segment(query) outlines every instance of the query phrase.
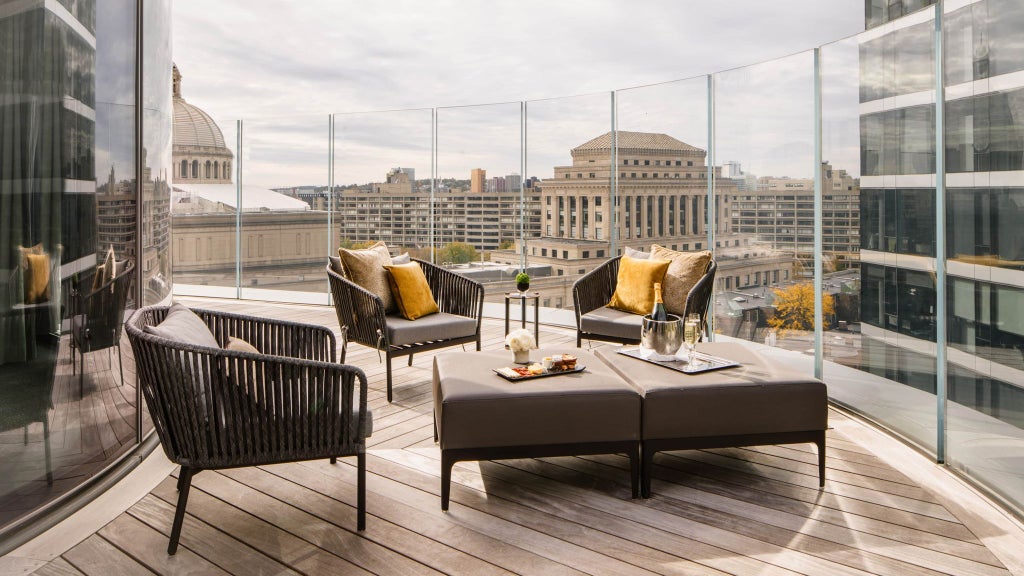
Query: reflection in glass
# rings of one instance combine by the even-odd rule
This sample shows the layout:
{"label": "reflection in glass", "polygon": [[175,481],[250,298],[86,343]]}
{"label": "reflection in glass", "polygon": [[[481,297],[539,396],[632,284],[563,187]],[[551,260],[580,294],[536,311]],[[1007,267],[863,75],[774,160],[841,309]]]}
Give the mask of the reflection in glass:
{"label": "reflection in glass", "polygon": [[[716,333],[795,350],[809,348],[814,326],[812,281],[814,234],[814,170],[822,170],[828,185],[844,190],[855,185],[845,166],[830,165],[815,168],[813,143],[814,83],[814,55],[807,52],[714,75],[715,158],[723,167],[715,180],[715,207],[720,219],[715,232],[716,255],[719,265],[715,310]],[[838,228],[831,236],[847,236],[856,222],[850,213],[849,199],[844,197],[829,205]]]}

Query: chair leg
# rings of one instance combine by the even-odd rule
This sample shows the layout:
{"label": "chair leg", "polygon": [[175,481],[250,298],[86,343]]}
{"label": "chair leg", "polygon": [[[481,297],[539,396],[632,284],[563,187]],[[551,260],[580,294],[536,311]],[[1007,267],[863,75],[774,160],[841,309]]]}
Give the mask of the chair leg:
{"label": "chair leg", "polygon": [[392,358],[391,353],[389,350],[386,354],[386,369],[387,391],[387,398],[388,404],[392,402],[393,393],[392,388]]}
{"label": "chair leg", "polygon": [[581,348],[582,340],[582,338],[581,333],[577,332],[576,345],[577,348]]}
{"label": "chair leg", "polygon": [[365,530],[366,520],[366,499],[365,495],[366,475],[366,456],[365,452],[360,452],[357,456],[357,530],[361,531]]}
{"label": "chair leg", "polygon": [[451,476],[451,471],[455,462],[451,458],[446,451],[442,449],[441,478],[441,507],[442,511],[447,511],[449,507]]}
{"label": "chair leg", "polygon": [[122,352],[119,344],[117,344],[117,352],[119,364],[120,380],[122,388],[124,384],[123,367]]}
{"label": "chair leg", "polygon": [[414,354],[409,354],[408,359],[408,366],[410,366],[411,367],[413,363],[413,358]]}
{"label": "chair leg", "polygon": [[330,463],[334,466],[337,462],[337,458],[332,456],[330,459]]}
{"label": "chair leg", "polygon": [[192,478],[195,472],[192,468],[182,466],[179,475],[179,492],[177,506],[171,531],[169,544],[167,550],[169,555],[175,555],[178,544]]}
{"label": "chair leg", "polygon": [[47,484],[53,485],[53,475],[51,457],[51,451],[49,438],[50,436],[50,432],[48,420],[48,414],[43,414],[43,421],[44,448]]}

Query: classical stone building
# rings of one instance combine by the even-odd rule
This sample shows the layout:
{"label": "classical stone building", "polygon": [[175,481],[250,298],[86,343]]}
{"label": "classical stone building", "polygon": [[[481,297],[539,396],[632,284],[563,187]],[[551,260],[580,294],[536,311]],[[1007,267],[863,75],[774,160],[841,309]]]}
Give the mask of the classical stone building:
{"label": "classical stone building", "polygon": [[[328,248],[339,237],[338,221],[331,222],[327,211],[313,209],[303,200],[251,185],[242,186],[240,207],[238,187],[232,181],[231,169],[233,154],[225,145],[221,130],[207,113],[185,101],[181,93],[181,76],[176,67],[173,71],[174,103],[173,165],[175,169],[175,181],[172,195],[173,203],[172,261],[178,284],[234,285],[236,281],[236,255],[240,255],[243,274],[247,286],[274,285],[302,290],[305,285],[322,287],[321,274]],[[242,212],[239,230],[237,212]]]}

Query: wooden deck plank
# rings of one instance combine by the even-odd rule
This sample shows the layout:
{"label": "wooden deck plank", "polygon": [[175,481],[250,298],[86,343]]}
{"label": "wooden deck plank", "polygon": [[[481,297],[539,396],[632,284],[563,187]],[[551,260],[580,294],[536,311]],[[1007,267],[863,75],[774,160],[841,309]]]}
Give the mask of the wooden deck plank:
{"label": "wooden deck plank", "polygon": [[147,576],[153,574],[150,570],[100,536],[94,534],[64,554],[61,558],[81,574],[103,576]]}
{"label": "wooden deck plank", "polygon": [[85,576],[84,574],[69,563],[63,557],[59,557],[31,573],[35,576]]}
{"label": "wooden deck plank", "polygon": [[[250,574],[276,574],[289,575],[298,573],[282,564],[191,515],[187,514],[183,523],[179,544],[215,563],[222,569],[237,576],[244,576]],[[135,518],[169,537],[175,509],[175,505],[160,499],[150,493],[129,509],[128,513]]]}

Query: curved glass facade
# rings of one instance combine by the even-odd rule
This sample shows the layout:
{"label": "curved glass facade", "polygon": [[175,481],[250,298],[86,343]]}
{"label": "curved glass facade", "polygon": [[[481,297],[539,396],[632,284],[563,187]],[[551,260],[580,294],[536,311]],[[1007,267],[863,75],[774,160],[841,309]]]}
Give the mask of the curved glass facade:
{"label": "curved glass facade", "polygon": [[[343,247],[384,240],[396,253],[407,251],[451,267],[486,283],[487,311],[498,317],[503,292],[512,290],[514,273],[526,267],[548,321],[573,325],[572,283],[608,258],[656,244],[681,251],[712,249],[719,264],[714,303],[715,337],[750,340],[826,379],[833,400],[867,416],[994,493],[1019,512],[1024,502],[1024,241],[1019,223],[1024,213],[1024,55],[1018,31],[1024,27],[1024,4],[1015,0],[885,2],[865,0],[865,32],[806,52],[696,78],[588,95],[476,106],[222,122],[227,131],[239,130],[234,152],[242,165],[240,181],[305,201],[309,210],[224,217],[223,231],[239,249],[219,272],[182,262],[178,292],[327,303],[323,278],[309,262]],[[191,232],[192,214],[171,232],[184,257],[202,259],[204,242]],[[248,233],[260,218],[287,221],[287,235],[263,240]]]}
{"label": "curved glass facade", "polygon": [[170,295],[169,267],[152,263],[169,238],[169,188],[166,175],[170,159],[170,67],[169,2],[79,0],[55,2],[0,1],[0,202],[0,524],[0,533],[10,533],[27,517],[79,488],[138,445],[147,431],[141,424],[140,397],[134,384],[130,350],[118,327],[125,311]]}

